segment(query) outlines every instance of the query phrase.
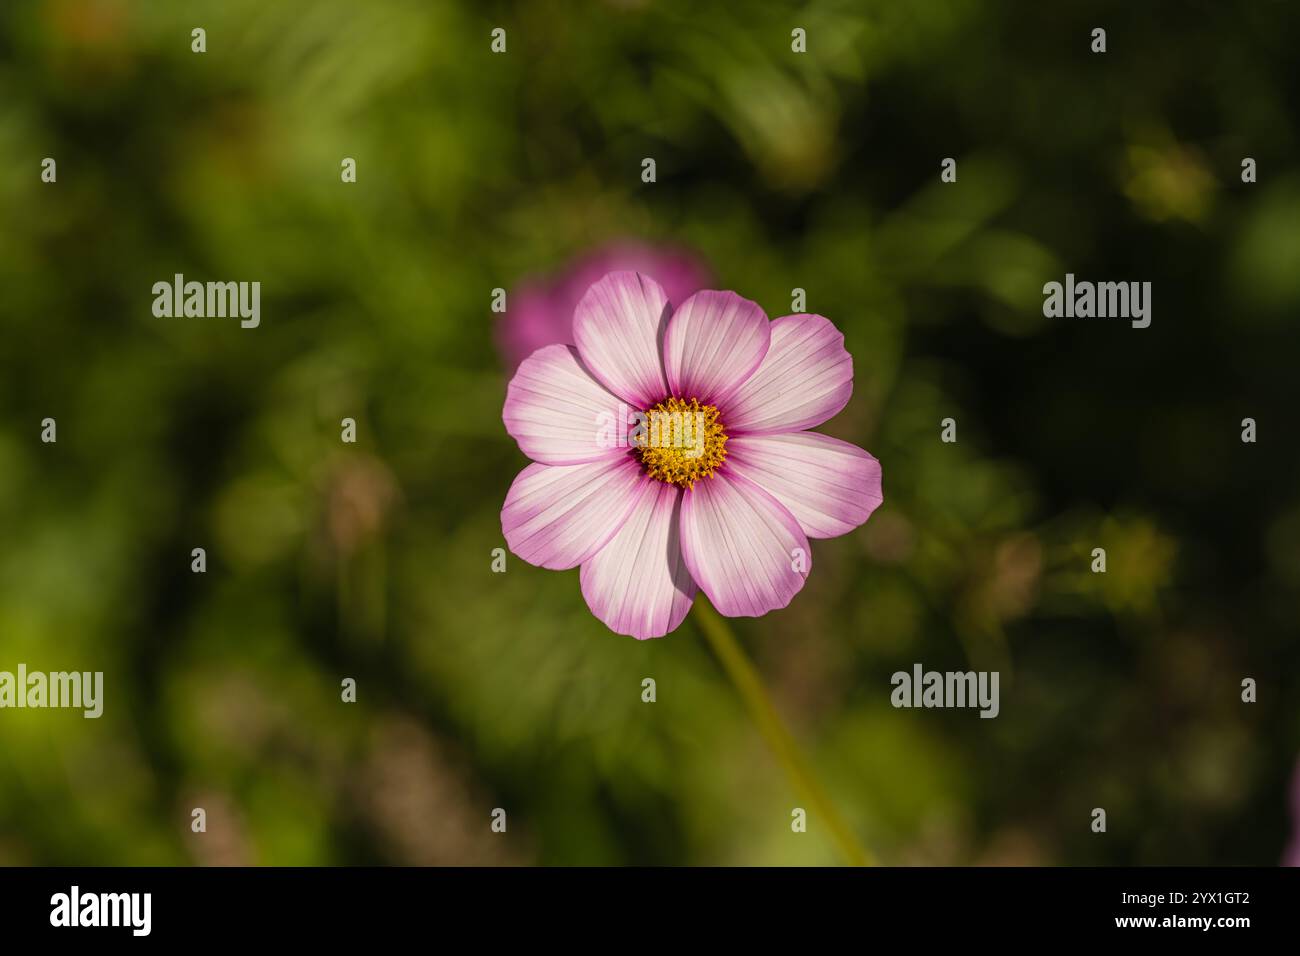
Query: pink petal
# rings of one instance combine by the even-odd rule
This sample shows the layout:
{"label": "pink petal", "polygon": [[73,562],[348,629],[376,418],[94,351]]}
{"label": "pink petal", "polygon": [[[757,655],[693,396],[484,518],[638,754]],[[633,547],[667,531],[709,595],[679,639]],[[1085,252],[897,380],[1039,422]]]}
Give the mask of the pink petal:
{"label": "pink petal", "polygon": [[653,480],[645,476],[638,462],[629,456],[619,455],[588,463],[566,466],[531,464],[517,476],[507,495],[501,514],[503,534],[512,552],[531,564],[557,570],[575,567],[595,554],[615,535],[638,498],[642,485]]}
{"label": "pink petal", "polygon": [[681,302],[693,292],[712,284],[709,271],[697,255],[683,246],[649,244],[634,240],[617,240],[603,245],[571,262],[550,279],[534,278],[523,282],[509,294],[509,308],[500,318],[496,327],[497,342],[504,359],[512,369],[538,348],[554,343],[571,344],[573,318],[576,306],[589,287],[612,271],[635,271],[651,277],[662,286],[669,302]]}
{"label": "pink petal", "polygon": [[640,409],[648,409],[668,395],[662,366],[660,343],[663,328],[671,309],[662,287],[650,277],[633,272],[615,272],[607,275],[589,288],[576,307],[573,322],[574,340],[584,363],[594,376],[612,392]]}
{"label": "pink petal", "polygon": [[843,336],[828,319],[818,315],[801,314],[782,317],[771,323],[771,346],[761,366],[741,387],[721,414],[729,433],[775,433],[796,431],[819,425],[843,409],[852,393],[852,359],[845,349]]}
{"label": "pink petal", "polygon": [[882,502],[881,466],[875,458],[855,445],[813,432],[794,432],[769,436],[743,435],[730,439],[726,446],[728,465],[770,493],[790,511],[810,538],[828,538],[842,535],[861,525]]}
{"label": "pink petal", "polygon": [[679,516],[682,493],[678,487],[651,479],[616,535],[595,556],[583,564],[580,575],[582,593],[594,615],[615,632],[643,639],[663,636],[680,625],[692,603],[697,589],[686,570],[679,543]]}
{"label": "pink petal", "polygon": [[727,616],[756,616],[786,606],[803,585],[812,560],[808,540],[794,517],[775,497],[731,469],[696,483],[693,489],[684,493],[681,520],[682,550],[689,573],[719,611]]}
{"label": "pink petal", "polygon": [[731,292],[700,291],[680,304],[669,320],[664,340],[664,363],[671,394],[684,398],[696,398],[703,404],[718,404],[736,391],[759,367],[768,351],[770,336],[768,318],[758,305]]}
{"label": "pink petal", "polygon": [[620,429],[627,429],[617,421],[620,417],[626,422],[627,413],[620,400],[604,389],[584,368],[574,348],[557,344],[540,349],[522,363],[509,384],[503,414],[506,430],[515,438],[524,454],[536,461],[554,465],[573,464],[592,461],[625,451],[613,444]]}

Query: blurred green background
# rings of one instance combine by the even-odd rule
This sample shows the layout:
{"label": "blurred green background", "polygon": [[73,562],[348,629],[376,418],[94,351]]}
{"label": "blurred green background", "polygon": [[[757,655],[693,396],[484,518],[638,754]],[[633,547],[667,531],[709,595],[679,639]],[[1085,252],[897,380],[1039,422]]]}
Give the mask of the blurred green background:
{"label": "blurred green background", "polygon": [[[612,636],[584,607],[575,572],[490,568],[505,490],[525,462],[499,420],[509,371],[495,350],[491,290],[550,272],[613,239],[690,247],[728,287],[782,316],[796,286],[845,332],[857,369],[853,401],[824,431],[865,446],[884,463],[885,504],[860,531],[815,545],[815,572],[789,609],[735,625],[819,777],[863,841],[890,864],[1276,864],[1288,835],[1287,781],[1300,745],[1300,453],[1296,439],[1300,232],[1295,4],[967,2],[743,4],[553,2],[6,0],[0,11],[0,666],[105,671],[105,714],[98,722],[67,711],[0,711],[0,864],[819,864],[839,861],[821,821],[791,833],[795,795],[692,621],[658,642]],[[1001,713],[893,710],[888,677],[913,665],[1001,671]],[[1082,279],[1153,281],[1153,324],[1042,318],[1042,284],[1070,271]],[[192,279],[261,281],[263,323],[153,318],[151,284],[179,272]],[[190,549],[208,548],[208,573],[190,573]],[[1091,548],[1107,548],[1108,573],[1089,573]],[[958,159],[958,182],[939,183],[941,158]],[[1258,160],[1259,183],[1240,183],[1242,157]],[[1259,681],[1259,703],[1240,702],[1241,678]],[[489,831],[493,807],[508,809],[508,834]],[[1095,26],[1108,29],[1108,53],[1088,51]],[[345,416],[359,422],[357,445],[338,440]],[[943,417],[957,419],[958,443],[938,441]],[[1092,807],[1108,810],[1108,833],[1090,832]],[[45,156],[58,159],[58,184],[39,181]],[[39,441],[45,416],[58,419],[58,444]],[[190,832],[190,808],[207,809],[207,833]],[[342,157],[357,159],[358,182],[340,183]],[[358,680],[358,703],[339,702],[344,677]],[[1245,416],[1258,420],[1258,443],[1240,443]],[[807,30],[807,54],[791,53],[792,28]],[[508,53],[488,49],[496,26],[507,29]],[[190,29],[202,26],[208,53],[191,53]],[[658,182],[640,182],[645,156],[657,159]],[[645,676],[657,679],[658,702],[640,701]]]}

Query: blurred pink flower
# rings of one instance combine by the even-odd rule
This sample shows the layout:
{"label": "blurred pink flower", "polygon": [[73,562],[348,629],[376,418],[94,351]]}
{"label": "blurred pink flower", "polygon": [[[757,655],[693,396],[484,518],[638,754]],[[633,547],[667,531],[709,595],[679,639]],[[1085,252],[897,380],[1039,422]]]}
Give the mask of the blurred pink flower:
{"label": "blurred pink flower", "polygon": [[530,563],[550,569],[581,567],[580,586],[592,613],[614,631],[640,638],[660,637],[680,625],[700,588],[721,614],[756,617],[787,605],[803,585],[812,563],[808,539],[840,536],[862,524],[882,501],[879,461],[855,445],[808,431],[844,409],[852,392],[852,364],[841,333],[823,316],[796,313],[770,322],[760,306],[729,291],[697,291],[674,309],[665,290],[647,275],[616,271],[592,285],[575,308],[574,345],[550,344],[523,361],[508,386],[502,421],[532,462],[515,478],[502,508],[502,532],[513,553]]}
{"label": "blurred pink flower", "polygon": [[690,294],[711,284],[712,276],[702,261],[685,248],[649,245],[630,241],[619,241],[599,248],[571,262],[557,275],[526,280],[508,297],[506,310],[496,328],[498,348],[511,371],[537,349],[550,344],[573,344],[572,323],[574,310],[585,291],[607,273],[621,271],[639,272],[652,278],[663,287],[671,301],[684,301]]}

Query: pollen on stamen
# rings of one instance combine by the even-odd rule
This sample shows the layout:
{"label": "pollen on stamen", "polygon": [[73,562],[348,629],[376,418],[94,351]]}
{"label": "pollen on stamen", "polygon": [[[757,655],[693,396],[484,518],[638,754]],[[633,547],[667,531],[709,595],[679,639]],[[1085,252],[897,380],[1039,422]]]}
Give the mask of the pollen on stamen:
{"label": "pollen on stamen", "polygon": [[633,437],[635,452],[650,477],[689,489],[701,478],[712,477],[726,458],[727,437],[715,405],[701,405],[696,398],[684,399],[670,396],[645,412],[645,424]]}

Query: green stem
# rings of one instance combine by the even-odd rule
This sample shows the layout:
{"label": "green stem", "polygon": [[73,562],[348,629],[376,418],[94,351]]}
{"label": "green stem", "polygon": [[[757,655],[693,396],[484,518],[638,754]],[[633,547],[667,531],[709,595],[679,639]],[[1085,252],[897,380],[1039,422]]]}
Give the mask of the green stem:
{"label": "green stem", "polygon": [[825,822],[838,848],[849,865],[864,866],[873,862],[814,776],[773,704],[757,670],[749,660],[727,623],[702,595],[698,595],[693,610],[696,621],[744,702],[758,728],[787,775],[794,789],[807,804],[816,818]]}

